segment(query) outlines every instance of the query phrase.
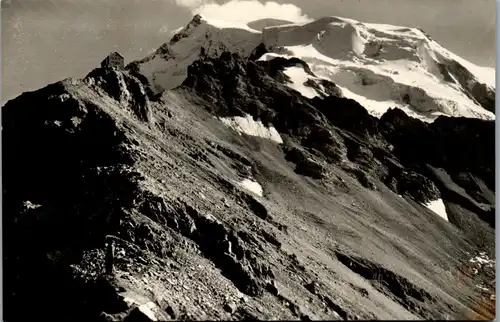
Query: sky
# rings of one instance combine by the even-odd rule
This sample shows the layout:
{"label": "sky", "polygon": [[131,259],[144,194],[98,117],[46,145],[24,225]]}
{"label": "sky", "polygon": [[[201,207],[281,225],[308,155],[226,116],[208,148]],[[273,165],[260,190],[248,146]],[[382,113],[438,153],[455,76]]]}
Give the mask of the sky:
{"label": "sky", "polygon": [[111,51],[118,51],[126,57],[126,63],[143,57],[171,38],[172,31],[188,23],[195,13],[220,17],[226,20],[242,20],[266,18],[273,18],[300,22],[331,15],[351,18],[365,22],[383,23],[422,28],[446,48],[479,65],[495,67],[495,0],[278,0],[274,2],[197,0],[2,0],[2,22],[2,104],[25,91],[34,90],[67,77],[83,77],[94,68],[99,66],[100,61]]}

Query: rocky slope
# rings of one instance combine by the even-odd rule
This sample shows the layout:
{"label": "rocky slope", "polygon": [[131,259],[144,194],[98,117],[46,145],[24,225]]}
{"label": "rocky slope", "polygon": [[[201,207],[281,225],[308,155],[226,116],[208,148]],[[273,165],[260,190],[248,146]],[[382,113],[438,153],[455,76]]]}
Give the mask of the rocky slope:
{"label": "rocky slope", "polygon": [[[398,109],[391,109],[379,119],[354,100],[342,97],[337,85],[327,80],[311,84],[323,88],[323,97],[308,98],[288,86],[286,69],[293,65],[313,74],[308,64],[300,59],[257,60],[268,48],[259,45],[250,59],[229,52],[205,55],[188,66],[186,79],[175,89],[158,93],[150,90],[148,81],[135,67],[125,71],[95,69],[83,80],[69,79],[20,96],[3,106],[4,279],[5,321],[47,318],[54,321],[147,321],[181,319],[449,319],[494,318],[494,121],[440,116],[431,124],[410,117]],[[114,243],[114,273],[105,274],[106,244]],[[426,206],[437,201],[444,203],[447,221]]]}
{"label": "rocky slope", "polygon": [[186,76],[188,65],[205,54],[219,54],[225,50],[249,57],[252,50],[260,43],[268,47],[270,52],[257,58],[264,60],[280,57],[287,58],[297,57],[308,63],[313,75],[292,66],[284,71],[290,78],[287,84],[309,98],[322,95],[322,87],[310,87],[307,82],[328,80],[337,84],[345,96],[361,103],[373,115],[380,118],[389,108],[397,107],[412,116],[427,122],[433,121],[440,115],[486,119],[494,119],[495,105],[495,70],[477,66],[445,49],[420,29],[378,24],[365,23],[341,17],[327,17],[307,23],[297,24],[269,19],[258,20],[247,24],[237,24],[214,20],[198,15],[154,53],[144,59],[131,64],[150,80],[153,90],[158,92],[165,89],[171,89],[181,84]]}

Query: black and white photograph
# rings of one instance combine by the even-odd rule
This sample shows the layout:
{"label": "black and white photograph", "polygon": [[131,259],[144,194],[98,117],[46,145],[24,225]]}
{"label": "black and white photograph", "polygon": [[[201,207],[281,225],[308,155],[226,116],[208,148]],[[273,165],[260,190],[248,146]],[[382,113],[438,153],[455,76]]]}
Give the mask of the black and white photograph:
{"label": "black and white photograph", "polygon": [[496,320],[495,204],[496,24],[497,2],[488,0],[2,0],[1,9],[2,306],[1,321],[115,321],[138,322],[190,320]]}

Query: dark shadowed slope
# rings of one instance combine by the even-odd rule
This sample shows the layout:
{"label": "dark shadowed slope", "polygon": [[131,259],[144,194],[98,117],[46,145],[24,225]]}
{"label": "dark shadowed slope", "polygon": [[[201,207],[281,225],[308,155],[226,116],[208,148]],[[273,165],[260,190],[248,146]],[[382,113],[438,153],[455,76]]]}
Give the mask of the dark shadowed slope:
{"label": "dark shadowed slope", "polygon": [[[494,264],[487,258],[494,256],[493,122],[441,117],[433,124],[424,124],[392,109],[378,121],[356,102],[339,96],[333,83],[326,84],[333,95],[309,100],[283,84],[282,66],[292,63],[308,68],[303,61],[254,62],[226,52],[219,57],[206,57],[193,63],[182,86],[154,97],[136,71],[93,70],[84,80],[67,79],[34,92],[25,93],[3,106],[4,188],[4,278],[5,319],[9,321],[48,318],[54,321],[208,319],[395,319],[495,317],[490,295],[494,293]],[[263,128],[275,127],[283,143],[238,132],[227,124],[249,115],[247,130],[259,119]],[[114,275],[104,275],[105,243],[114,240]],[[421,204],[442,198],[449,222]],[[245,179],[259,184],[263,194],[243,183]],[[457,156],[466,152],[467,157],[458,163]]]}

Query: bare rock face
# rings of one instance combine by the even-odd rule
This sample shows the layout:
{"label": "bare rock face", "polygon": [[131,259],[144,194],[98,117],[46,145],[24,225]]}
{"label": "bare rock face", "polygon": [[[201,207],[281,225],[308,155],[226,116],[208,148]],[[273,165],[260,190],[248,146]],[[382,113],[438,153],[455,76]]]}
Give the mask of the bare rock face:
{"label": "bare rock face", "polygon": [[493,113],[495,113],[495,90],[489,86],[478,81],[474,75],[462,65],[455,61],[451,60],[445,60],[443,63],[439,64],[440,69],[443,75],[447,75],[451,79],[447,81],[453,82],[457,81],[464,88],[467,95],[478,102],[480,106]]}
{"label": "bare rock face", "polygon": [[[83,80],[68,79],[20,96],[3,106],[4,190],[4,223],[5,320],[10,321],[46,318],[56,321],[152,321],[174,319],[399,319],[490,317],[494,258],[494,122],[443,117],[427,125],[396,109],[388,111],[380,120],[369,115],[359,103],[336,94],[323,98],[308,99],[284,85],[280,69],[291,64],[308,65],[300,60],[252,61],[227,52],[218,57],[205,56],[191,65],[182,87],[153,96],[136,68],[130,65],[127,71],[94,70]],[[284,143],[236,132],[218,120],[247,114],[278,131]],[[422,204],[442,198],[448,215],[448,223]],[[488,270],[470,266],[479,253]],[[262,195],[243,183],[249,181],[262,188]],[[112,253],[105,250],[111,239],[114,246]]]}
{"label": "bare rock face", "polygon": [[151,100],[156,100],[150,89],[141,82],[140,77],[136,78],[134,73],[121,72],[109,69],[99,69],[94,70],[85,77],[83,81],[88,83],[92,86],[96,86],[103,90],[108,95],[120,103],[129,107],[132,111],[141,121],[148,122],[150,121],[151,113],[150,108],[151,104]]}

